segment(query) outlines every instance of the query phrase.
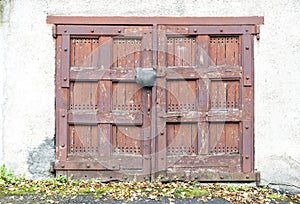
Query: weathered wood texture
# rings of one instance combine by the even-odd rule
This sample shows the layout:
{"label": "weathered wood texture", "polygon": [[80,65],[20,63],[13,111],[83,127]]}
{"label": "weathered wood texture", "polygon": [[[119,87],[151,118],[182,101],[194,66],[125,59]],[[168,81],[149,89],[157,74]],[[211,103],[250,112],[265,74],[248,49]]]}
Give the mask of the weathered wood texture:
{"label": "weathered wood texture", "polygon": [[[55,168],[59,174],[68,175],[73,173],[79,177],[98,176],[104,180],[125,180],[128,174],[138,176],[141,180],[163,176],[173,179],[178,176],[185,179],[220,181],[255,180],[253,145],[253,34],[256,34],[256,25],[262,23],[263,19],[259,17],[245,18],[224,18],[218,22],[219,18],[178,18],[176,24],[173,18],[136,18],[91,18],[89,25],[83,25],[88,22],[87,18],[65,17],[48,17],[48,22],[57,23],[56,56],[56,136],[57,161]],[[136,68],[146,68],[153,67],[157,72],[157,77],[153,88],[145,88],[135,82]],[[215,172],[212,176],[204,171]]]}

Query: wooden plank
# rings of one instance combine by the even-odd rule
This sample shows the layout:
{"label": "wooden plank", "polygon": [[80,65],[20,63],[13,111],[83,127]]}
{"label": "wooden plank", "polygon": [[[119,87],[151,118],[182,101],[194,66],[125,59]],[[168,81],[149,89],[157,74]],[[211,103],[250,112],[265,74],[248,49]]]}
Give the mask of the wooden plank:
{"label": "wooden plank", "polygon": [[61,61],[61,83],[61,87],[66,88],[70,87],[69,86],[69,78],[70,60],[70,35],[62,35],[62,42]]}
{"label": "wooden plank", "polygon": [[106,156],[110,155],[112,150],[111,149],[111,124],[100,124],[98,125],[99,131],[98,129],[99,134],[100,146],[99,151],[99,155],[102,156]]}
{"label": "wooden plank", "polygon": [[168,39],[167,37],[167,66],[170,67],[175,66],[175,38],[173,38],[169,37]]}
{"label": "wooden plank", "polygon": [[134,42],[134,68],[141,67],[142,57],[142,49],[141,40],[139,39],[135,39]]}
{"label": "wooden plank", "polygon": [[225,123],[210,123],[209,130],[210,134],[209,135],[209,150],[211,154],[225,153],[225,144],[226,146],[225,139]]}
{"label": "wooden plank", "polygon": [[67,110],[63,109],[60,109],[58,113],[59,113],[58,118],[59,116],[58,136],[59,134],[58,154],[58,158],[56,158],[60,161],[66,161],[67,159],[67,153],[68,143],[67,139],[68,137],[68,133],[67,114]]}
{"label": "wooden plank", "polygon": [[209,64],[213,66],[216,66],[217,64],[217,43],[218,45],[217,37],[212,37],[211,35],[209,45],[209,56],[210,62]]}
{"label": "wooden plank", "polygon": [[174,43],[174,66],[182,67],[183,66],[182,62],[183,64],[183,59],[184,49],[185,49],[183,41],[185,39],[182,37],[178,38],[178,37],[173,39]]}
{"label": "wooden plank", "polygon": [[112,109],[112,104],[111,100],[112,92],[112,82],[110,81],[100,81],[98,82],[97,97],[98,95],[97,102],[98,110],[101,112],[105,113],[109,113]]}
{"label": "wooden plank", "polygon": [[227,104],[227,109],[239,109],[240,107],[240,82],[238,81],[228,81],[227,84],[228,91]]}
{"label": "wooden plank", "polygon": [[118,43],[117,46],[118,47],[117,50],[117,67],[119,68],[123,68],[127,67],[127,57],[126,44],[127,40],[125,39],[118,39],[117,42]]}
{"label": "wooden plank", "polygon": [[98,63],[97,61],[95,62],[98,68],[99,67],[101,69],[110,69],[113,63],[113,45],[112,38],[110,37],[105,36],[101,36],[99,39],[99,43],[98,52],[99,54],[98,59]]}
{"label": "wooden plank", "polygon": [[207,114],[207,121],[213,122],[229,121],[241,121],[243,117],[243,115],[241,111],[235,110],[231,111],[230,110],[226,111],[209,111]]}
{"label": "wooden plank", "polygon": [[167,163],[168,167],[179,167],[181,168],[188,167],[196,169],[208,167],[222,167],[240,166],[241,159],[240,155],[204,155],[198,156],[194,155],[196,156],[186,156],[168,157],[168,161]]}
{"label": "wooden plank", "polygon": [[197,67],[208,67],[209,65],[209,40],[210,40],[208,35],[202,36],[201,37],[200,35],[196,37],[196,44],[197,48],[196,53],[197,53],[195,57],[196,59]]}
{"label": "wooden plank", "polygon": [[132,17],[110,16],[100,16],[102,17],[90,16],[47,16],[47,24],[67,24],[71,25],[73,24],[80,25],[104,24],[106,25],[110,24],[115,25],[113,24],[121,25],[119,24],[132,25],[144,25],[161,24],[178,25],[182,24],[187,25],[196,25],[194,24],[201,25],[255,25],[264,23],[264,17],[260,16],[226,17]]}
{"label": "wooden plank", "polygon": [[174,181],[185,181],[190,180],[200,182],[250,182],[259,181],[259,173],[249,173],[247,174],[239,172],[222,172],[221,170],[225,168],[216,168],[212,169],[216,172],[209,172],[208,169],[210,168],[204,168],[203,171],[191,171],[190,178],[185,177],[187,176],[185,172],[183,171],[184,170],[175,172],[171,170],[167,172],[167,177],[164,177],[166,178],[161,180],[164,181],[169,181],[167,182]]}
{"label": "wooden plank", "polygon": [[100,58],[101,54],[99,48],[100,50],[101,42],[103,45],[103,40],[101,36],[100,38],[96,39],[95,38],[91,39],[91,66],[94,67],[99,67]]}
{"label": "wooden plank", "polygon": [[165,67],[166,69],[167,63],[167,57],[168,45],[168,41],[167,37],[165,33],[165,26],[158,26],[158,61],[158,75],[159,75],[163,74]]}
{"label": "wooden plank", "polygon": [[239,143],[240,139],[239,135],[240,135],[239,127],[239,123],[226,123],[225,129],[226,139],[226,153],[239,153]]}
{"label": "wooden plank", "polygon": [[225,42],[225,37],[216,37],[217,43],[217,54],[216,65],[221,65],[225,64],[225,46],[226,40]]}
{"label": "wooden plank", "polygon": [[[223,26],[220,25],[216,26],[189,26],[188,29],[188,33],[186,34],[195,35],[229,35],[248,34],[256,34],[257,30],[256,30],[255,26],[249,26],[245,25],[241,26]],[[196,33],[195,31],[196,29]]]}
{"label": "wooden plank", "polygon": [[157,111],[157,129],[158,133],[157,138],[157,158],[156,156],[157,163],[157,167],[156,172],[161,172],[166,170],[166,165],[167,145],[168,147],[167,138],[167,134],[166,121],[162,118],[158,116],[160,115],[164,115],[167,111],[167,97],[168,99],[167,92],[169,95],[169,93],[166,89],[166,82],[164,78],[161,78],[157,79],[157,105],[156,103]]}
{"label": "wooden plank", "polygon": [[238,37],[234,36],[230,36],[232,37],[226,37],[226,57],[225,61],[226,60],[225,64],[228,65],[239,65],[239,60],[238,45],[239,47],[238,41]]}
{"label": "wooden plank", "polygon": [[76,25],[72,25],[68,24],[70,25],[61,25],[57,26],[57,34],[82,35],[120,35],[124,33],[124,27],[120,26],[117,27],[113,26],[90,26]]}
{"label": "wooden plank", "polygon": [[[55,97],[55,130],[56,138],[55,136],[56,144],[56,148],[58,148],[59,140],[59,118],[60,120],[59,113],[60,115],[59,110],[62,108],[64,108],[64,104],[67,105],[67,103],[64,103],[64,99],[61,94],[62,93],[61,90],[62,89],[60,85],[61,81],[61,58],[62,46],[61,42],[62,40],[62,36],[58,36],[55,43],[56,43],[56,48],[55,46],[56,52],[56,53],[55,74]],[[60,158],[59,157],[59,151],[56,151],[56,159]]]}
{"label": "wooden plank", "polygon": [[134,55],[135,47],[135,39],[128,39],[127,41],[126,39],[126,43],[127,59],[127,67],[129,67],[133,68],[135,63]]}
{"label": "wooden plank", "polygon": [[142,40],[142,63],[142,67],[152,67],[153,63],[152,54],[153,50],[152,52],[153,47],[152,42],[152,30],[150,33],[150,30],[146,28],[145,27],[144,34]]}
{"label": "wooden plank", "polygon": [[142,125],[143,121],[143,117],[141,113],[101,113],[101,112],[97,114],[95,111],[91,111],[85,112],[86,111],[82,111],[78,112],[69,112],[68,115],[68,122],[71,124],[83,124],[90,125],[99,123],[108,124],[112,123],[115,124],[122,124],[124,125],[129,124],[127,125],[133,124],[138,125]]}
{"label": "wooden plank", "polygon": [[113,48],[112,53],[112,67],[114,68],[118,67],[118,43],[119,43],[118,39],[114,39],[113,37],[112,42],[113,40],[112,44]]}
{"label": "wooden plank", "polygon": [[111,70],[105,69],[107,70],[102,69],[98,69],[94,67],[84,69],[77,67],[72,67],[70,73],[70,80],[73,81],[91,81],[106,80],[121,81],[122,79],[123,83],[125,80],[126,82],[130,81],[134,82],[135,80],[135,72],[131,69],[115,69]]}
{"label": "wooden plank", "polygon": [[251,121],[243,121],[243,132],[242,147],[243,145],[242,154],[242,172],[247,173],[252,172],[253,170],[253,132],[252,128]]}
{"label": "wooden plank", "polygon": [[208,126],[209,128],[208,122],[199,122],[198,125],[198,147],[197,145],[198,150],[198,154],[201,155],[209,154],[209,131]]}
{"label": "wooden plank", "polygon": [[252,43],[251,45],[252,40],[250,35],[248,33],[247,35],[243,35],[243,85],[246,86],[252,86],[253,81],[252,76],[253,68],[252,59]]}
{"label": "wooden plank", "polygon": [[108,165],[108,164],[104,162],[94,161],[83,161],[85,162],[78,161],[66,162],[60,161],[56,163],[55,164],[55,169],[58,170],[119,170],[119,168],[118,166]]}

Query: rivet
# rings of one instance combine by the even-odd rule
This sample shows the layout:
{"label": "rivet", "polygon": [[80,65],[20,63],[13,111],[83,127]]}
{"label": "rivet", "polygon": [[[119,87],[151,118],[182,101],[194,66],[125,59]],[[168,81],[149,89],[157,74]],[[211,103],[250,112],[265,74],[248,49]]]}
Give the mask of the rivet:
{"label": "rivet", "polygon": [[194,179],[198,179],[197,175],[196,177],[195,175]]}
{"label": "rivet", "polygon": [[62,144],[61,147],[65,147],[65,144]]}
{"label": "rivet", "polygon": [[65,33],[68,31],[65,29],[64,32]]}
{"label": "rivet", "polygon": [[118,33],[121,33],[121,29],[120,30],[119,28]]}
{"label": "rivet", "polygon": [[94,29],[93,30],[92,28],[91,33],[94,33]]}
{"label": "rivet", "polygon": [[89,168],[90,168],[90,164],[87,164],[86,167]]}
{"label": "rivet", "polygon": [[65,77],[62,79],[65,81],[67,81],[67,78]]}
{"label": "rivet", "polygon": [[193,30],[196,34],[197,30],[197,29],[193,29]]}
{"label": "rivet", "polygon": [[250,30],[247,29],[244,31],[248,32]]}
{"label": "rivet", "polygon": [[60,116],[65,117],[65,114],[63,114]]}
{"label": "rivet", "polygon": [[249,126],[247,126],[244,128],[249,129]]}
{"label": "rivet", "polygon": [[220,32],[223,32],[223,29],[220,29]]}
{"label": "rivet", "polygon": [[161,158],[161,160],[164,160],[164,158]]}
{"label": "rivet", "polygon": [[246,78],[248,81],[250,77],[248,76],[246,76]]}
{"label": "rivet", "polygon": [[64,51],[67,51],[69,49],[65,48],[64,47]]}
{"label": "rivet", "polygon": [[164,132],[161,132],[160,135],[164,135]]}
{"label": "rivet", "polygon": [[248,50],[249,50],[249,47],[247,45],[245,49]]}
{"label": "rivet", "polygon": [[62,163],[61,168],[64,168],[66,166],[63,164]]}
{"label": "rivet", "polygon": [[247,174],[246,177],[246,179],[249,179],[250,178]]}
{"label": "rivet", "polygon": [[245,159],[249,159],[249,156],[245,156]]}
{"label": "rivet", "polygon": [[224,177],[222,176],[220,176],[220,179],[224,179]]}

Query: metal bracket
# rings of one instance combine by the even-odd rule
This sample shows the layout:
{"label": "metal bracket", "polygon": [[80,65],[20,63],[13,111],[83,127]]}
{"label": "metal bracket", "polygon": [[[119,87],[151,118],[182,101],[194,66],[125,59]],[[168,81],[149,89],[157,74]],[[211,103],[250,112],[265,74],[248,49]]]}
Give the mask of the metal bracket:
{"label": "metal bracket", "polygon": [[135,79],[136,83],[137,83],[145,87],[153,87],[155,82],[156,74],[156,70],[153,68],[138,68],[136,69],[137,73]]}
{"label": "metal bracket", "polygon": [[52,34],[53,38],[57,38],[57,27],[55,24],[52,28]]}
{"label": "metal bracket", "polygon": [[51,173],[55,173],[55,162],[53,161],[50,162],[50,167],[49,172]]}
{"label": "metal bracket", "polygon": [[256,34],[256,39],[259,40],[260,40],[260,25],[256,25],[256,32],[255,36]]}

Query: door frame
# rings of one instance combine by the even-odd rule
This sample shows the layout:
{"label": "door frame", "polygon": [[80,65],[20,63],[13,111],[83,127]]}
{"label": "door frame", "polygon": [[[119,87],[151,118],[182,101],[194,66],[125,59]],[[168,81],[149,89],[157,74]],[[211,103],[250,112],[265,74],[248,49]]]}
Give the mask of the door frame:
{"label": "door frame", "polygon": [[[216,181],[255,181],[259,180],[259,173],[254,171],[254,82],[253,45],[254,35],[259,41],[260,29],[260,24],[263,24],[264,18],[259,16],[243,17],[91,17],[69,16],[47,16],[47,24],[54,24],[53,29],[53,37],[59,39],[55,42],[57,47],[56,54],[56,90],[58,86],[65,87],[69,87],[69,75],[67,67],[70,66],[68,60],[62,60],[69,57],[69,50],[65,47],[69,47],[68,40],[72,34],[91,35],[96,35],[102,33],[120,35],[123,31],[122,26],[129,25],[143,26],[147,25],[153,27],[152,40],[153,69],[157,69],[158,57],[157,53],[158,45],[158,25],[188,26],[186,30],[179,31],[190,35],[201,34],[223,35],[228,34],[238,34],[242,36],[242,63],[244,68],[242,79],[242,103],[246,108],[245,114],[243,114],[242,125],[243,130],[241,160],[242,172],[239,174],[233,173],[221,174],[210,176],[197,177],[191,178],[195,180]],[[66,105],[62,99],[60,92],[56,91],[56,136],[65,135],[64,132],[67,126],[62,124],[67,124],[67,117]],[[157,116],[156,105],[154,105],[151,111],[151,152],[156,152],[157,142]],[[153,180],[157,175],[157,154],[151,154],[151,170],[150,174]],[[56,144],[57,154],[57,159],[65,157],[67,153],[66,147],[66,142]],[[54,168],[59,174],[67,175],[67,167],[62,160],[62,163],[52,163]],[[157,86],[152,86],[152,104],[156,104],[157,90]],[[97,28],[98,25],[113,26],[104,31]],[[186,175],[179,175],[179,178],[188,179]],[[62,138],[65,142],[68,138]],[[165,178],[169,180],[173,178]]]}

